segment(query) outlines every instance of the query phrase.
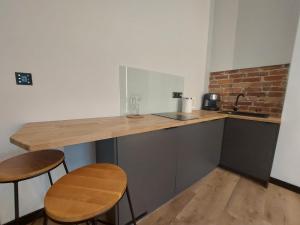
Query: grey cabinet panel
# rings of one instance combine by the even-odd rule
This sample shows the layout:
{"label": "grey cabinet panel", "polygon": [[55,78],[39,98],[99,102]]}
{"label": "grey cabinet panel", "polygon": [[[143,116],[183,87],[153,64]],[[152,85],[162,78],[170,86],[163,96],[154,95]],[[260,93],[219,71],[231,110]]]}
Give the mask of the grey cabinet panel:
{"label": "grey cabinet panel", "polygon": [[[130,191],[136,215],[139,215],[147,211],[148,213],[154,210],[170,199],[174,196],[175,184],[176,162],[177,128],[169,129],[117,138],[118,158],[118,164],[127,172]],[[119,220],[121,225],[122,225],[130,221],[130,213],[128,208],[128,204],[125,198],[119,203]]]}
{"label": "grey cabinet panel", "polygon": [[115,138],[110,138],[112,139],[108,139],[99,141],[96,142],[96,162],[99,163],[110,163],[117,164],[117,147],[116,142],[117,144],[117,139]]}
{"label": "grey cabinet panel", "polygon": [[[201,123],[139,134],[99,141],[96,143],[97,149],[97,162],[105,162],[116,163],[125,170],[128,176],[128,182],[134,209],[136,216],[151,212],[183,190],[206,175],[219,164],[220,156],[222,147],[222,143],[224,120],[215,120]],[[120,202],[118,207],[119,217],[115,209],[110,212],[111,220],[120,225],[124,225],[131,220],[127,199],[124,197]]]}
{"label": "grey cabinet panel", "polygon": [[277,140],[279,125],[270,123],[252,121],[235,119],[227,119],[225,124],[223,146],[221,157],[221,166],[251,177],[261,180],[265,182],[268,181],[270,174],[274,156]]}
{"label": "grey cabinet panel", "polygon": [[[110,163],[117,164],[117,149],[116,142],[117,144],[116,138],[110,138],[112,139],[108,139],[99,141],[96,142],[96,162],[99,163]],[[108,210],[110,211],[106,213],[106,218],[110,223],[118,225],[118,218],[117,207],[112,208],[114,209]]]}
{"label": "grey cabinet panel", "polygon": [[179,139],[179,145],[177,146],[178,156],[177,166],[176,185],[176,193],[181,192],[192,184],[200,179],[206,175],[212,170],[218,166],[220,159],[222,144],[223,132],[224,120],[217,120],[211,121],[188,126],[181,127],[177,132]]}

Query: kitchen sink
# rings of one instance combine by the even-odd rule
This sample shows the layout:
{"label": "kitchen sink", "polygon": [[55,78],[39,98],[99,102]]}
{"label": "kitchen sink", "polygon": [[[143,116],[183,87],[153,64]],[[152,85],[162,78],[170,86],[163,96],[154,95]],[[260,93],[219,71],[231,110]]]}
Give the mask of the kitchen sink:
{"label": "kitchen sink", "polygon": [[232,115],[250,116],[255,117],[265,118],[269,117],[269,114],[259,113],[250,112],[234,111],[221,111],[220,113]]}

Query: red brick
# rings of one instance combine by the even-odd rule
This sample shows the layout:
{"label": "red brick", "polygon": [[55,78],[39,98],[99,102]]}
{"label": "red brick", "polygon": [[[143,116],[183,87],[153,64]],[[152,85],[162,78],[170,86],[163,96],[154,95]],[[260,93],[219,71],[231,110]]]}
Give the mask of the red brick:
{"label": "red brick", "polygon": [[279,81],[272,81],[274,82],[270,82],[271,86],[280,86],[280,88],[283,84],[283,82]]}
{"label": "red brick", "polygon": [[222,89],[220,88],[211,88],[210,87],[209,92],[213,93],[217,93],[221,94],[222,93]]}
{"label": "red brick", "polygon": [[218,81],[214,80],[212,80],[208,83],[211,85],[218,84]]}
{"label": "red brick", "polygon": [[250,83],[249,82],[248,87],[260,87],[264,86],[264,83],[262,82],[252,82],[254,83]]}
{"label": "red brick", "polygon": [[248,106],[252,105],[252,102],[243,101],[239,101],[238,105],[239,104],[240,105],[244,105]]}
{"label": "red brick", "polygon": [[270,71],[270,75],[282,75],[287,76],[288,72],[288,69],[277,69],[279,70],[274,70]]}
{"label": "red brick", "polygon": [[209,84],[209,88],[220,88],[220,85],[211,84],[210,86]]}
{"label": "red brick", "polygon": [[223,100],[222,104],[226,105],[233,104],[233,101]]}
{"label": "red brick", "polygon": [[265,87],[264,86],[263,91],[277,91],[284,92],[285,90],[285,88],[281,87]]}
{"label": "red brick", "polygon": [[229,75],[230,80],[231,79],[238,78],[242,78],[246,75],[244,74],[236,73],[238,74],[233,74]]}
{"label": "red brick", "polygon": [[230,96],[234,97],[234,100],[236,100],[237,95],[241,94],[241,92],[230,92],[229,95]]}
{"label": "red brick", "polygon": [[244,89],[246,90],[244,91],[249,92],[261,92],[262,90],[262,88],[258,87],[249,87]]}
{"label": "red brick", "polygon": [[283,97],[284,96],[284,92],[269,92],[267,95],[270,97]]}
{"label": "red brick", "polygon": [[213,77],[218,80],[221,79],[228,79],[228,75],[221,75]]}
{"label": "red brick", "polygon": [[254,102],[254,104],[253,102],[254,106],[259,107],[264,107],[266,103],[264,102]]}
{"label": "red brick", "polygon": [[256,82],[261,81],[261,78],[259,77],[254,77],[250,78],[244,78],[236,79],[232,80],[236,83],[239,82]]}
{"label": "red brick", "polygon": [[233,85],[229,83],[227,84],[221,84],[222,88],[231,88],[232,86]]}
{"label": "red brick", "polygon": [[267,81],[273,81],[284,80],[286,77],[282,75],[278,75],[276,76],[268,76],[264,77],[264,80]]}
{"label": "red brick", "polygon": [[223,89],[224,93],[239,93],[243,90],[240,88],[225,88]]}
{"label": "red brick", "polygon": [[243,82],[256,82],[261,81],[261,78],[259,77],[255,77],[251,78],[247,78],[243,79]]}
{"label": "red brick", "polygon": [[235,97],[231,96],[223,96],[221,97],[222,101],[223,102],[230,101],[234,102],[235,101]]}
{"label": "red brick", "polygon": [[223,71],[212,73],[210,77],[210,85],[209,87],[210,91],[216,92],[221,94],[221,103],[223,104],[222,109],[227,110],[232,110],[232,106],[236,100],[236,96],[241,93],[245,93],[246,97],[240,99],[240,110],[258,112],[266,112],[274,116],[280,116],[283,105],[284,97],[287,81],[289,64],[285,64],[283,65],[279,65],[262,67]]}
{"label": "red brick", "polygon": [[246,95],[249,96],[254,96],[259,97],[266,96],[266,93],[262,92],[247,92]]}
{"label": "red brick", "polygon": [[232,83],[232,80],[218,80],[217,83],[220,84],[225,84]]}
{"label": "red brick", "polygon": [[257,77],[266,76],[270,73],[263,71],[265,72],[252,72],[247,74],[247,77]]}
{"label": "red brick", "polygon": [[282,104],[278,103],[263,102],[256,102],[255,101],[254,106],[267,107],[269,108],[274,107],[282,107]]}
{"label": "red brick", "polygon": [[276,113],[281,113],[282,111],[282,109],[280,108],[273,108],[272,107],[271,112]]}

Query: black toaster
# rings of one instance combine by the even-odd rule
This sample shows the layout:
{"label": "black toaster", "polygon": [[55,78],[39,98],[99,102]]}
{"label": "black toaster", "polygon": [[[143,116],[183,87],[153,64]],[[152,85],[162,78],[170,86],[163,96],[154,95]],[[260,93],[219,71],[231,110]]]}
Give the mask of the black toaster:
{"label": "black toaster", "polygon": [[208,93],[203,95],[202,104],[202,109],[205,110],[218,111],[220,108],[220,95],[215,93]]}

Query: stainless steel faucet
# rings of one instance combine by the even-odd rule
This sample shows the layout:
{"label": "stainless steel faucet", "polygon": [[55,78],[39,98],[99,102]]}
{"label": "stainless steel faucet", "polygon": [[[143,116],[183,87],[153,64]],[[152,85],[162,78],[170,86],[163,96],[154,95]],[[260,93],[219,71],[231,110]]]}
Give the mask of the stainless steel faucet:
{"label": "stainless steel faucet", "polygon": [[238,95],[236,99],[235,105],[233,106],[233,110],[236,111],[238,111],[238,102],[240,97],[244,97],[246,96],[242,93]]}

